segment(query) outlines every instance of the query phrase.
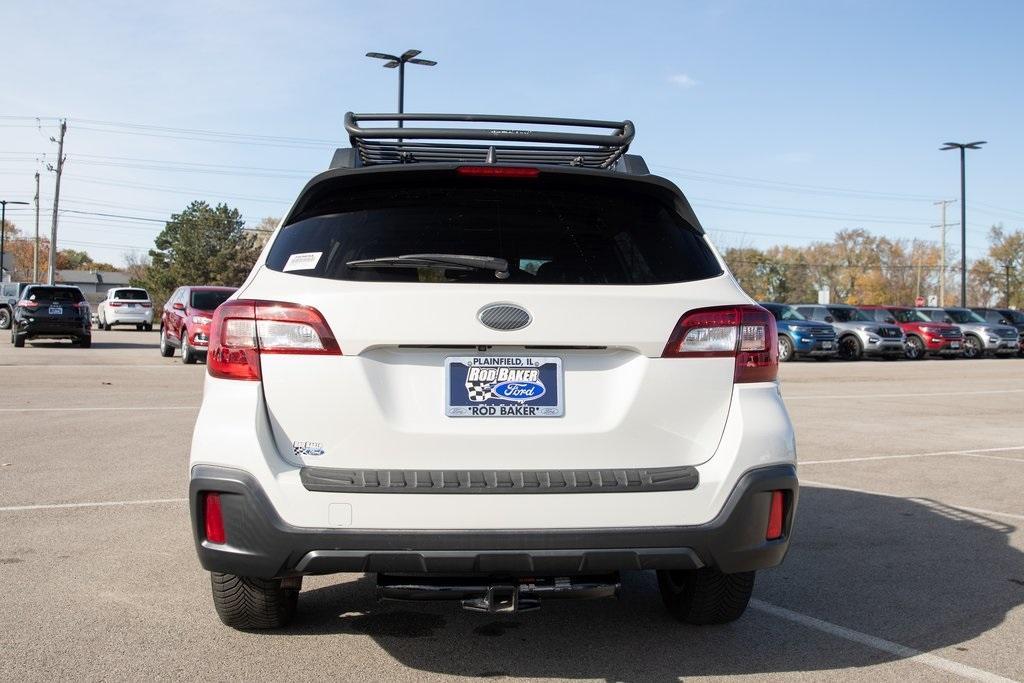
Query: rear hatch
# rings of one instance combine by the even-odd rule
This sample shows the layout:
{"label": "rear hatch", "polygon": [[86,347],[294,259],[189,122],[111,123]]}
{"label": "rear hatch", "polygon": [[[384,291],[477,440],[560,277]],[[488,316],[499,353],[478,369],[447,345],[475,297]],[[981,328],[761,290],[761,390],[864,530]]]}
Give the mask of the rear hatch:
{"label": "rear hatch", "polygon": [[88,306],[80,290],[69,287],[33,287],[27,291],[27,300],[31,305],[25,306],[26,313],[35,324],[57,329],[70,328],[78,328],[82,326],[84,318],[88,316]]}
{"label": "rear hatch", "polygon": [[[681,314],[694,308],[750,303],[715,258],[703,235],[682,219],[672,194],[637,181],[554,178],[475,178],[449,173],[425,177],[401,172],[392,175],[416,180],[351,189],[340,184],[319,190],[316,201],[298,204],[242,298],[301,303],[321,311],[344,355],[264,354],[261,359],[264,395],[279,450],[288,460],[327,467],[393,469],[583,469],[698,464],[711,458],[721,437],[731,400],[735,362],[731,357],[660,358]],[[466,256],[491,258],[483,267],[465,266]],[[491,318],[488,307],[513,305]]]}

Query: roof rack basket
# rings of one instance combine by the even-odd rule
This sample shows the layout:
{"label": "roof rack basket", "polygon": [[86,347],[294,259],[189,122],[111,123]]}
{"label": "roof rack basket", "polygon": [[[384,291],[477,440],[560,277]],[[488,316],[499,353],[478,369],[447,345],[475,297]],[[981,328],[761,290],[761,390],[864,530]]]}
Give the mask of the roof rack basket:
{"label": "roof rack basket", "polygon": [[[633,122],[541,117],[459,114],[356,114],[348,111],[343,122],[362,166],[411,163],[443,162],[547,164],[609,169],[626,153],[635,133]],[[359,122],[406,122],[474,123],[495,124],[491,127],[385,127],[363,128]],[[571,132],[562,130],[521,130],[519,125],[571,128],[607,129],[606,133]]]}

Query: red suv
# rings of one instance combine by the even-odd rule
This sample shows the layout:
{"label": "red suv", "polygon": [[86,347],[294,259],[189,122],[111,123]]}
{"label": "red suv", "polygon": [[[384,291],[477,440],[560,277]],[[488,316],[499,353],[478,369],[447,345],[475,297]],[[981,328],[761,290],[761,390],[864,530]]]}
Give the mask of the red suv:
{"label": "red suv", "polygon": [[873,320],[898,324],[903,330],[906,336],[906,358],[914,360],[921,359],[929,355],[945,357],[958,357],[963,354],[963,331],[956,325],[931,320],[928,316],[910,307],[894,306],[859,306]]}
{"label": "red suv", "polygon": [[193,364],[206,355],[209,341],[209,325],[215,309],[235,292],[237,288],[212,286],[181,286],[169,298],[163,308],[160,324],[160,351],[162,356],[167,357],[173,356],[175,348],[180,348],[183,363]]}

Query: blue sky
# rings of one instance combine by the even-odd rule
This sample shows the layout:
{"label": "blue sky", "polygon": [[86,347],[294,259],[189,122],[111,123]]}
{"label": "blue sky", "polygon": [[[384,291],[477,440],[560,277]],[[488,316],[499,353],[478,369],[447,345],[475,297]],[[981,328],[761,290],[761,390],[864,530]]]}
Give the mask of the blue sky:
{"label": "blue sky", "polygon": [[[145,221],[68,212],[62,216],[59,243],[119,264],[128,249],[147,250],[167,215],[197,198],[237,205],[249,222],[281,214],[310,174],[325,167],[341,134],[344,111],[394,111],[397,75],[363,53],[417,48],[440,66],[408,69],[406,110],[505,113],[633,119],[638,131],[633,151],[644,155],[654,171],[679,183],[719,246],[804,244],[849,226],[897,237],[937,240],[938,199],[959,197],[956,153],[937,151],[943,141],[989,140],[989,146],[968,158],[969,256],[983,254],[987,226],[999,221],[1012,228],[1024,226],[1022,106],[1024,4],[1017,2],[563,2],[421,2],[413,3],[297,2],[3,3],[0,24],[4,27],[0,116],[43,117],[40,126],[30,119],[0,118],[0,198],[31,200],[37,159],[54,160],[55,117],[69,117],[63,209],[152,219]],[[167,129],[238,132],[267,137],[236,139]],[[52,206],[53,175],[44,171],[42,196],[47,213]],[[32,228],[27,211],[8,212],[21,228]]]}

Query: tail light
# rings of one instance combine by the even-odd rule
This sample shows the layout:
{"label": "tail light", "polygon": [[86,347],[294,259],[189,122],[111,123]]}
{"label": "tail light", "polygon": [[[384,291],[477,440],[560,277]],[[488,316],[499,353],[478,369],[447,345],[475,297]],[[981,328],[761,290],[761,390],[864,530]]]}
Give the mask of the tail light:
{"label": "tail light", "polygon": [[765,536],[766,540],[776,540],[783,536],[785,492],[780,490],[776,490],[771,492],[769,512],[769,517]]}
{"label": "tail light", "polygon": [[226,542],[226,536],[221,505],[220,494],[215,492],[207,492],[203,494],[203,511],[205,537],[208,542],[222,544]]}
{"label": "tail light", "polygon": [[140,305],[145,308],[151,308],[152,306],[152,302],[146,301],[145,302],[141,302]]}
{"label": "tail light", "polygon": [[314,308],[291,303],[254,300],[230,300],[216,308],[210,327],[210,339],[207,364],[210,376],[228,379],[261,380],[260,355],[268,354],[341,355],[340,347],[322,314]]}
{"label": "tail light", "polygon": [[667,358],[704,357],[735,357],[734,381],[739,383],[772,381],[776,379],[778,370],[778,343],[775,319],[767,310],[755,305],[736,306],[696,309],[685,314],[681,317],[671,335],[662,355]]}
{"label": "tail light", "polygon": [[119,307],[125,305],[125,304],[121,302],[111,301],[110,303],[109,301],[109,306],[114,307]]}
{"label": "tail light", "polygon": [[491,177],[516,178],[535,178],[539,176],[539,169],[534,167],[483,166],[462,166],[457,168],[457,174],[464,176]]}
{"label": "tail light", "polygon": [[17,302],[17,306],[25,308],[34,309],[40,305],[35,301],[26,299],[22,299]]}

